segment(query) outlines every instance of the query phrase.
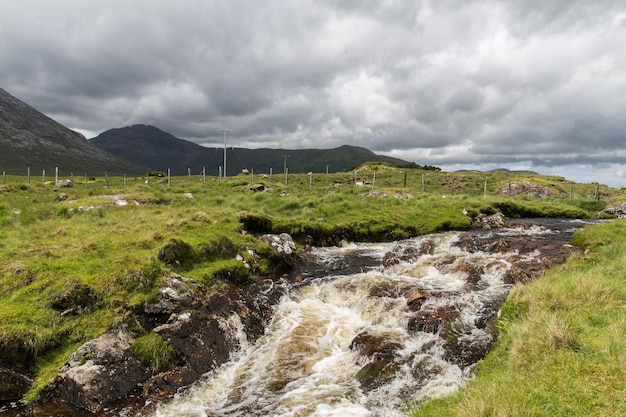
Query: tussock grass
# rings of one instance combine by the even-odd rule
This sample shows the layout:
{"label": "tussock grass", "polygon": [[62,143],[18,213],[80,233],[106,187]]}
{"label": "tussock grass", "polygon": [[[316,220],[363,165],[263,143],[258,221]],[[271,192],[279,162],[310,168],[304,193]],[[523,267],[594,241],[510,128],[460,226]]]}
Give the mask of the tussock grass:
{"label": "tussock grass", "polygon": [[626,313],[626,240],[621,232],[615,235],[614,231],[623,229],[626,223],[620,221],[588,228],[578,233],[575,240],[581,245],[596,247],[592,252],[572,258],[565,264],[548,272],[545,277],[526,286],[514,289],[505,304],[499,322],[500,336],[495,348],[478,367],[475,379],[453,396],[425,403],[414,410],[412,416],[621,416],[626,415]]}

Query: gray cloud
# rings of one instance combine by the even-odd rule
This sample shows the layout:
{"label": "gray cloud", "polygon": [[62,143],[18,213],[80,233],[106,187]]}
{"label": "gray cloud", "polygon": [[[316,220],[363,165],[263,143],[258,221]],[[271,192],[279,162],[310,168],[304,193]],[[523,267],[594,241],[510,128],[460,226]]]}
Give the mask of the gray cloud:
{"label": "gray cloud", "polygon": [[626,49],[626,5],[621,1],[547,0],[537,1],[454,0],[403,2],[378,0],[356,1],[254,1],[206,2],[199,0],[163,1],[23,0],[4,5],[0,25],[0,86],[69,127],[95,136],[103,130],[135,123],[151,123],[175,135],[207,145],[220,144],[220,128],[232,128],[232,146],[300,148],[327,148],[349,143],[420,163],[456,167],[476,167],[525,165],[549,169],[561,166],[565,173],[575,172],[577,164],[598,169],[609,183],[625,176],[624,143],[626,99]]}

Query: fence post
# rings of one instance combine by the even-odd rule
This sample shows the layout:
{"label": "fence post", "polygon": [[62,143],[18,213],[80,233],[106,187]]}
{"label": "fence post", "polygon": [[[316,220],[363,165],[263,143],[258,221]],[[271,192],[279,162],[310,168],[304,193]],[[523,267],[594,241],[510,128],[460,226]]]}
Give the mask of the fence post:
{"label": "fence post", "polygon": [[188,169],[188,179],[190,183],[191,181],[191,171],[189,167]]}
{"label": "fence post", "polygon": [[221,182],[222,179],[222,168],[220,165],[219,170],[219,178]]}
{"label": "fence post", "polygon": [[30,171],[30,166],[28,166],[27,169],[27,183],[30,184],[30,176],[31,178]]}
{"label": "fence post", "polygon": [[171,171],[168,167],[167,173],[168,179],[167,177],[168,185],[168,189],[171,185]]}
{"label": "fence post", "polygon": [[108,173],[109,172],[105,171],[106,187],[109,188],[109,180]]}
{"label": "fence post", "polygon": [[374,190],[375,186],[376,175],[376,171],[374,169],[372,184],[372,190]]}
{"label": "fence post", "polygon": [[483,195],[486,196],[487,192],[487,182],[485,179],[484,184],[484,190]]}
{"label": "fence post", "polygon": [[205,166],[203,166],[202,173],[203,180],[203,184],[206,184],[206,173]]}
{"label": "fence post", "polygon": [[124,182],[124,187],[128,186],[127,185],[127,177],[125,173],[123,178]]}
{"label": "fence post", "polygon": [[58,187],[58,178],[59,168],[57,167],[55,167],[55,187]]}
{"label": "fence post", "polygon": [[288,183],[288,168],[285,168],[285,185],[289,184]]}
{"label": "fence post", "polygon": [[595,201],[599,201],[600,200],[599,185],[600,184],[596,184],[595,195]]}
{"label": "fence post", "polygon": [[86,171],[85,173],[85,189],[89,188],[88,187],[88,179]]}
{"label": "fence post", "polygon": [[421,175],[422,189],[422,193],[425,192],[425,175],[423,172]]}
{"label": "fence post", "polygon": [[269,183],[272,184],[272,178],[273,168],[270,167],[269,176]]}
{"label": "fence post", "polygon": [[42,184],[46,183],[45,182],[45,170],[46,169],[42,170]]}
{"label": "fence post", "polygon": [[6,185],[6,171],[3,171],[3,184]]}
{"label": "fence post", "polygon": [[310,190],[312,190],[312,172],[309,172],[309,180]]}
{"label": "fence post", "polygon": [[407,186],[407,173],[408,172],[404,171],[404,188],[408,187]]}

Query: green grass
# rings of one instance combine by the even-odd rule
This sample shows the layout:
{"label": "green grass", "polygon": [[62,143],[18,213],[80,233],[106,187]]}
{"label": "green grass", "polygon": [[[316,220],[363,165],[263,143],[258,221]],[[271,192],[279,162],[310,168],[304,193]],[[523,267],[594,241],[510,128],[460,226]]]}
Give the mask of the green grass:
{"label": "green grass", "polygon": [[510,295],[502,309],[502,315],[498,323],[500,335],[495,348],[478,367],[475,378],[456,394],[449,397],[431,401],[415,408],[412,417],[435,416],[621,416],[626,415],[626,244],[626,222],[620,221],[588,228],[576,235],[575,242],[584,247],[593,249],[548,272],[545,277],[527,286],[516,288]]}
{"label": "green grass", "polygon": [[[259,239],[262,233],[291,233],[301,247],[312,239],[317,243],[334,243],[337,237],[358,240],[390,240],[444,230],[469,228],[470,223],[463,210],[476,214],[505,210],[537,216],[584,217],[594,215],[602,205],[586,197],[594,192],[596,185],[570,183],[558,178],[498,173],[448,173],[403,169],[377,164],[354,172],[328,175],[314,174],[312,188],[307,174],[291,175],[287,186],[282,175],[275,175],[271,184],[263,177],[238,176],[221,180],[209,176],[205,184],[200,177],[174,177],[169,185],[152,177],[147,185],[144,178],[128,178],[126,186],[122,178],[110,177],[108,187],[104,178],[87,179],[76,177],[75,188],[58,190],[33,178],[28,185],[25,178],[9,177],[10,183],[0,186],[0,364],[19,365],[30,368],[35,378],[35,386],[30,398],[50,380],[73,349],[85,342],[122,323],[132,323],[144,304],[155,298],[162,282],[174,272],[198,280],[209,286],[221,279],[240,285],[269,273],[280,259],[274,249]],[[573,190],[573,199],[546,199],[498,197],[496,191],[510,180],[525,180],[559,184]],[[249,183],[264,182],[268,191],[257,194],[249,190]],[[356,187],[352,180],[373,181],[374,167],[376,171],[375,185]],[[170,253],[171,242],[178,242],[185,248],[182,254]],[[606,198],[619,199],[617,191],[601,187]],[[114,194],[128,202],[126,206],[117,205]],[[250,268],[234,258],[236,254],[243,255]],[[69,195],[66,201],[56,201],[60,191]],[[484,181],[488,181],[488,194],[484,195]]]}

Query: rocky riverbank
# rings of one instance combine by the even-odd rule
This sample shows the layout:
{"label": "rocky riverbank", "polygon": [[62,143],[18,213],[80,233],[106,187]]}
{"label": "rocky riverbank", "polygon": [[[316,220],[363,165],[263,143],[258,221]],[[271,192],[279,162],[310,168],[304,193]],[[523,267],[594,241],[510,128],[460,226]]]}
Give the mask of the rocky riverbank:
{"label": "rocky riverbank", "polygon": [[[72,355],[54,382],[28,407],[7,412],[20,416],[136,415],[149,412],[156,403],[172,396],[227,361],[238,348],[244,332],[246,341],[252,342],[261,336],[273,315],[273,307],[295,286],[300,286],[312,278],[321,276],[333,268],[347,269],[381,267],[376,264],[350,264],[350,257],[346,256],[344,265],[312,265],[304,255],[294,264],[295,256],[288,236],[269,237],[294,267],[290,274],[240,287],[225,285],[224,290],[208,296],[209,291],[196,281],[177,275],[169,277],[161,289],[158,300],[145,306],[135,328],[125,327],[115,329],[85,344]],[[567,244],[574,229],[571,224],[564,225],[550,224],[550,220],[508,222],[500,214],[487,218],[475,219],[473,230],[460,234],[456,245],[469,252],[506,253],[504,261],[511,264],[505,280],[509,283],[523,283],[538,277],[548,268],[563,261],[577,249]],[[448,334],[448,358],[463,365],[474,363],[486,354],[490,343],[475,347],[465,346],[462,340],[455,339],[450,323],[459,314],[453,309],[442,309],[425,312],[420,307],[433,294],[412,289],[381,288],[381,296],[390,291],[401,291],[413,316],[409,321],[409,331]],[[365,358],[369,358],[358,377],[364,388],[375,386],[383,378],[397,346],[364,332],[354,339],[352,348]],[[170,345],[175,353],[175,367],[164,372],[158,372],[140,360],[130,348],[140,333],[155,333]],[[382,268],[388,268],[399,262],[427,254],[432,249],[427,240],[418,248],[398,242],[384,257]],[[467,285],[479,285],[480,272],[470,265],[455,264],[454,268],[467,275]],[[494,234],[491,230],[504,227],[531,230],[523,238],[518,234]],[[482,318],[481,328],[493,327],[499,307],[493,305],[488,316]],[[551,227],[552,233],[533,233],[532,228]],[[522,255],[537,252],[531,260]],[[27,384],[17,373],[16,381]]]}

